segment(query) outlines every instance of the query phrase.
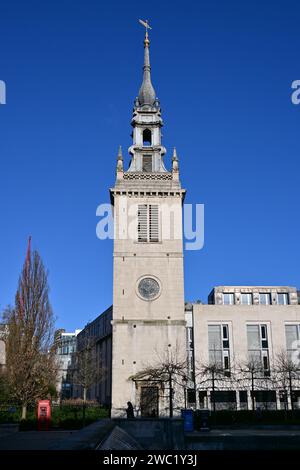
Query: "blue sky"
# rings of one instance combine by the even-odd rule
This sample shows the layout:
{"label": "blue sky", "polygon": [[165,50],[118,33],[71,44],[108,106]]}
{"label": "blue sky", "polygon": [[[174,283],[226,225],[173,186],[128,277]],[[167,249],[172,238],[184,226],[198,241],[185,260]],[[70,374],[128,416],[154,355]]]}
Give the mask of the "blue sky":
{"label": "blue sky", "polygon": [[292,81],[300,78],[300,43],[299,26],[300,4],[295,1],[156,1],[116,1],[76,0],[28,1],[2,0],[0,6],[0,78],[7,84],[7,105],[0,105],[0,310],[13,301],[19,273],[24,259],[28,235],[32,235],[33,247],[39,250],[48,269],[52,303],[58,326],[71,330],[84,325],[112,303],[112,242],[97,240],[95,232],[97,222],[96,207],[103,202],[109,202],[108,188],[114,184],[117,149],[120,143],[126,150],[130,144],[132,104],[141,83],[143,52],[143,29],[138,23],[138,18],[148,18],[152,24],[151,39],[152,79],[161,103],[164,121],[164,143],[168,150],[166,163],[169,167],[172,147],[177,146],[183,185],[187,190],[186,203],[205,203],[205,247],[200,251],[185,252],[185,299],[205,301],[213,285],[239,284],[300,286],[299,232],[300,106],[293,105],[290,98]]}

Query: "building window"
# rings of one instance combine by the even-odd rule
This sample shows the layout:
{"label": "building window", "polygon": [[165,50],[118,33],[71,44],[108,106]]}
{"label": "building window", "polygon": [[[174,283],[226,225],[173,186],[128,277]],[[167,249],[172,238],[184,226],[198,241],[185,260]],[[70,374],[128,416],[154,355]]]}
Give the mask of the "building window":
{"label": "building window", "polygon": [[187,404],[190,405],[194,405],[196,402],[196,393],[195,389],[188,388],[187,391]]}
{"label": "building window", "polygon": [[208,325],[208,334],[209,356],[209,361],[210,365],[215,365],[220,368],[224,370],[225,375],[230,375],[230,357],[229,338],[228,325],[222,324],[220,325]]}
{"label": "building window", "polygon": [[211,403],[214,403],[216,410],[236,410],[237,406],[236,401],[236,392],[231,390],[223,390],[221,391],[211,391],[210,396]]}
{"label": "building window", "polygon": [[186,331],[187,359],[187,376],[189,380],[193,381],[194,379],[194,355],[193,351],[194,347],[193,340],[193,329],[192,327],[188,327],[187,326]]}
{"label": "building window", "polygon": [[143,155],[142,160],[143,164],[142,167],[142,171],[144,172],[151,173],[152,171],[152,155]]}
{"label": "building window", "polygon": [[194,368],[194,357],[193,350],[189,350],[188,353],[188,370],[189,372],[193,372]]}
{"label": "building window", "polygon": [[223,293],[223,304],[226,305],[233,305],[234,303],[234,293]]}
{"label": "building window", "polygon": [[256,403],[256,407],[265,410],[276,410],[276,392],[272,390],[254,390],[254,395]]}
{"label": "building window", "polygon": [[240,392],[239,390],[239,394],[240,408],[242,410],[247,410],[248,408],[248,400],[247,391],[245,390],[241,390]]}
{"label": "building window", "polygon": [[151,146],[152,142],[152,134],[150,129],[145,129],[143,132],[143,147],[150,146]]}
{"label": "building window", "polygon": [[259,293],[259,303],[263,305],[270,305],[271,303],[271,294],[269,293]]}
{"label": "building window", "polygon": [[187,345],[188,349],[192,349],[194,348],[193,341],[193,328],[191,327],[187,327],[186,329],[187,341]]}
{"label": "building window", "polygon": [[241,293],[240,299],[240,303],[244,305],[251,305],[253,302],[252,297],[252,293]]}
{"label": "building window", "polygon": [[147,301],[153,300],[158,297],[158,296],[160,292],[160,286],[157,280],[153,278],[149,277],[145,277],[139,281],[138,286],[138,291],[140,295],[144,300],[149,300]]}
{"label": "building window", "polygon": [[266,377],[270,375],[269,358],[269,352],[267,332],[267,325],[247,325],[248,354],[249,360],[257,370],[261,369]]}
{"label": "building window", "polygon": [[69,351],[68,346],[64,345],[65,346],[61,346],[59,349],[59,350],[58,354],[61,355],[68,355],[69,353]]}
{"label": "building window", "polygon": [[277,296],[277,304],[282,305],[288,305],[289,303],[288,294],[286,293],[278,293]]}
{"label": "building window", "polygon": [[200,409],[208,408],[207,407],[207,391],[199,391],[199,405]]}
{"label": "building window", "polygon": [[60,340],[60,344],[58,345],[57,354],[60,355],[69,355],[75,352],[76,350],[76,339],[75,339],[72,337],[64,337]]}
{"label": "building window", "polygon": [[157,205],[144,204],[138,206],[138,242],[159,242],[159,206]]}
{"label": "building window", "polygon": [[295,324],[293,325],[285,325],[286,343],[287,352],[288,356],[295,364],[299,364],[300,357],[299,350],[300,342],[299,344],[300,334],[300,324]]}

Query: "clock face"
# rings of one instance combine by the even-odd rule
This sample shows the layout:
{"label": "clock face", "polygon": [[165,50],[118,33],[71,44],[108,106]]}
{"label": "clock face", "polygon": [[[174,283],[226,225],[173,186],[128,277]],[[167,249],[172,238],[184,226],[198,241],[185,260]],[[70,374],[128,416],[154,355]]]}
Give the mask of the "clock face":
{"label": "clock face", "polygon": [[138,285],[138,291],[141,296],[145,299],[147,300],[151,300],[157,297],[160,291],[160,287],[159,284],[154,278],[146,277],[141,280]]}

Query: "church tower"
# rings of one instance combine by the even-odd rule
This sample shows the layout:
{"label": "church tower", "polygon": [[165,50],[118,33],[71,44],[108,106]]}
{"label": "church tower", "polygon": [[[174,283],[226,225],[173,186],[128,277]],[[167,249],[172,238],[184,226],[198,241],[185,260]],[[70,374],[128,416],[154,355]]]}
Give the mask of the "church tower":
{"label": "church tower", "polygon": [[161,416],[167,414],[167,399],[159,384],[150,384],[132,380],[135,375],[146,367],[156,364],[163,354],[185,352],[184,278],[183,267],[182,208],[185,192],[180,183],[177,153],[174,149],[169,172],[164,161],[166,150],[162,143],[162,121],[160,104],[151,81],[151,72],[149,52],[150,43],[146,27],[144,47],[143,81],[134,104],[132,120],[132,144],[129,148],[130,162],[128,169],[124,169],[124,163],[121,147],[118,154],[115,186],[110,190],[111,198],[114,208],[114,270],[112,330],[113,334],[112,359],[112,417],[124,416],[127,402],[131,401],[138,415],[147,416],[157,414]]}

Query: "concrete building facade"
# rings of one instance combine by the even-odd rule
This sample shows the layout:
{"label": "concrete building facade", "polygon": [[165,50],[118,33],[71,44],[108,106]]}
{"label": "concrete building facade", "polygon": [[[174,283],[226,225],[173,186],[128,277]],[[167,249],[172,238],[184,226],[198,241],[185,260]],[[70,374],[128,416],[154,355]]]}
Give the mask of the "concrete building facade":
{"label": "concrete building facade", "polygon": [[57,387],[57,392],[60,400],[65,399],[71,398],[73,394],[73,383],[71,369],[72,359],[73,355],[76,351],[77,345],[77,336],[81,330],[79,329],[75,330],[75,332],[67,332],[63,329],[55,331],[54,340],[56,351],[56,359],[58,366]]}
{"label": "concrete building facade", "polygon": [[[112,328],[111,324],[112,318],[112,307],[110,307],[106,310],[94,320],[86,325],[82,331],[81,330],[77,337],[77,350],[79,354],[83,351],[88,341],[92,348],[91,360],[95,360],[98,371],[98,379],[87,389],[87,400],[96,400],[106,407],[111,408],[111,400],[112,350]],[[73,398],[83,398],[83,386],[73,381]],[[72,366],[76,368],[76,358],[74,358]]]}
{"label": "concrete building facade", "polygon": [[[291,371],[293,392],[291,397],[289,382],[289,359],[297,369],[300,364],[299,358],[300,308],[295,288],[281,286],[277,287],[255,286],[219,286],[210,293],[208,305],[198,304],[187,304],[185,311],[193,317],[195,387],[194,406],[212,408],[213,403],[217,409],[227,408],[242,409],[260,408],[279,409],[289,407],[300,408],[300,376],[295,370]],[[213,388],[212,379],[213,371],[215,375]]]}

